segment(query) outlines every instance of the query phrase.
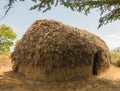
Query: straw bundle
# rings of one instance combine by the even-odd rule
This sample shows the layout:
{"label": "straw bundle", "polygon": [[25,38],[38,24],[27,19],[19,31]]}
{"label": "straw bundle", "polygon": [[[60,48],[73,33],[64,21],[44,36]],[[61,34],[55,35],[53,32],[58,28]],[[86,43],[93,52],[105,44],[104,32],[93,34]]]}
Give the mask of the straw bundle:
{"label": "straw bundle", "polygon": [[94,74],[95,75],[99,74],[109,68],[111,60],[111,56],[110,55],[109,50],[104,41],[97,36],[84,30],[82,30],[66,25],[62,24],[62,23],[51,20],[39,20],[35,22],[34,22],[24,35],[22,39],[18,42],[11,57],[13,62],[13,68],[14,72],[18,73],[22,73],[27,76],[26,77],[30,78],[34,78],[45,81],[54,81],[58,80],[59,81],[64,80],[68,80],[77,78],[86,77]]}

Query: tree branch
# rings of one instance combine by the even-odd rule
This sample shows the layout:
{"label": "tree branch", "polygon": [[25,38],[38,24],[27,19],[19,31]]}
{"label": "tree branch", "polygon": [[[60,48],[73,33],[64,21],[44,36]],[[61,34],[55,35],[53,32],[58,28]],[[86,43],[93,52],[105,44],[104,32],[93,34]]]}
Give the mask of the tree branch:
{"label": "tree branch", "polygon": [[1,20],[5,17],[12,7],[12,6],[14,2],[15,1],[17,0],[9,0],[9,3],[5,6],[3,7],[6,8],[7,8],[4,14],[0,19]]}

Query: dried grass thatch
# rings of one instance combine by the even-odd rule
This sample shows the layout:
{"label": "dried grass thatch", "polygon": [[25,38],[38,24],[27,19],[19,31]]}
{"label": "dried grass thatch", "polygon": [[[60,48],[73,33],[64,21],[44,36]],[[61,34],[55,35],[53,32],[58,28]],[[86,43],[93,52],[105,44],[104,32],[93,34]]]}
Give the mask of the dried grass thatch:
{"label": "dried grass thatch", "polygon": [[97,36],[84,30],[82,30],[66,25],[62,24],[62,23],[51,20],[39,20],[34,23],[33,24],[24,35],[22,39],[18,42],[13,53],[11,57],[14,63],[13,68],[14,71],[16,72],[25,74],[26,76],[27,77],[39,79],[44,81],[61,80],[67,80],[76,78],[85,77],[95,74],[99,74],[109,68],[111,60],[109,50],[104,41],[102,40]]}

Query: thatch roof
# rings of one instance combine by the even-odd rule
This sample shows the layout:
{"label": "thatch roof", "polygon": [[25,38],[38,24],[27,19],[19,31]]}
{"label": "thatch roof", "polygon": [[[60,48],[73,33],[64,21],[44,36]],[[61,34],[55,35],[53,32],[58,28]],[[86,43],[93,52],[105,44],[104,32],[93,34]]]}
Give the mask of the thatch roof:
{"label": "thatch roof", "polygon": [[[13,69],[15,72],[19,72],[21,68],[21,73],[26,74],[25,72],[25,68],[29,70],[28,74],[32,69],[32,68],[36,68],[44,69],[45,74],[51,74],[57,69],[73,69],[77,67],[81,68],[87,66],[93,68],[94,64],[94,60],[98,61],[97,62],[97,68],[99,71],[104,70],[104,69],[109,67],[111,59],[110,55],[109,50],[105,43],[102,39],[95,35],[91,33],[84,30],[79,30],[81,29],[76,28],[66,25],[62,24],[62,23],[51,20],[39,20],[35,22],[34,22],[24,35],[22,39],[18,42],[13,53],[11,57],[14,63],[13,68]],[[22,68],[23,64],[25,66]],[[99,73],[98,71],[97,74]]]}

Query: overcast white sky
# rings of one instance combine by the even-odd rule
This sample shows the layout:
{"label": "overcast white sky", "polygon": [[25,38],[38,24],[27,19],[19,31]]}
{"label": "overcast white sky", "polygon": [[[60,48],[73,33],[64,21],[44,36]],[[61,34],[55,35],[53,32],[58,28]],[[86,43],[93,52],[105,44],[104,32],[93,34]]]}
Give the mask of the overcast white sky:
{"label": "overcast white sky", "polygon": [[[29,10],[30,6],[34,5],[35,4],[30,1],[32,0],[28,0],[24,2],[16,2],[13,7],[4,19],[1,21],[0,22],[1,23],[9,25],[14,31],[17,35],[19,37],[17,37],[18,39],[22,37],[24,33],[30,26],[33,22],[39,19],[50,19],[59,21],[65,24],[69,25],[82,29],[86,30],[95,34],[102,38],[107,44],[110,49],[117,48],[115,47],[120,47],[120,21],[118,21],[108,24],[105,26],[104,26],[98,30],[97,29],[99,16],[99,12],[95,11],[94,11],[90,14],[87,16],[86,16],[82,13],[74,12],[69,9],[64,8],[63,6],[59,6],[54,8],[52,8],[52,10],[45,12],[47,13],[38,12],[37,10],[31,11]],[[5,11],[6,10],[2,8],[8,3],[6,2],[9,0],[0,0],[0,17],[2,17]]]}

